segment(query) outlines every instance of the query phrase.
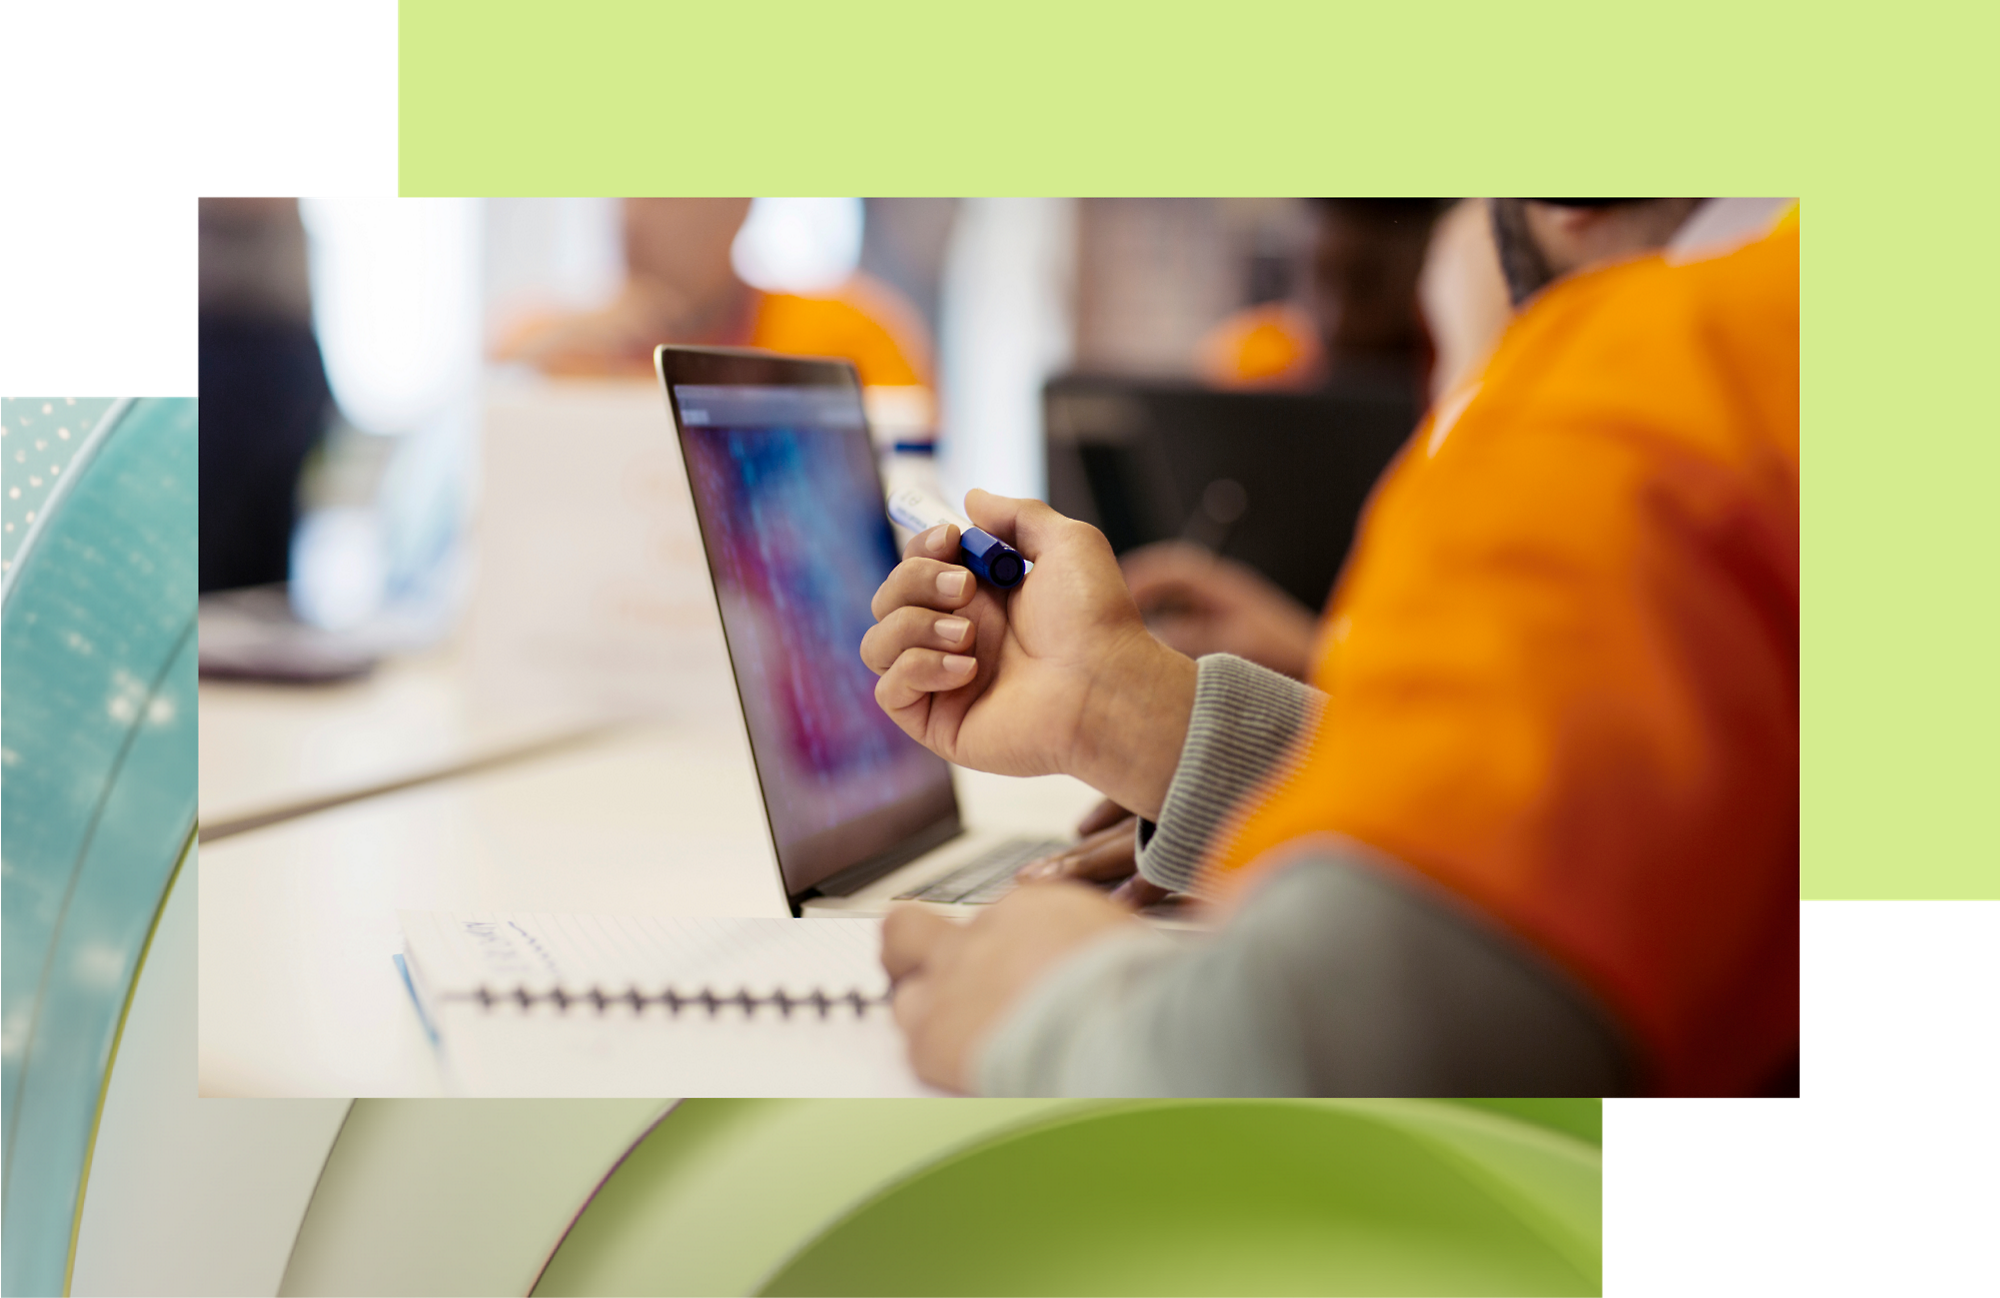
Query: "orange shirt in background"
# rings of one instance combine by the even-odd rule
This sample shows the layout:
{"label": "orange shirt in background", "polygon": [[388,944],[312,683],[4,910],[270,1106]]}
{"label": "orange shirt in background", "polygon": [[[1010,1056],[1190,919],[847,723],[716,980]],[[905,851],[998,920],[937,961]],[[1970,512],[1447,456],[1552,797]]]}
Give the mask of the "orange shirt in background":
{"label": "orange shirt in background", "polygon": [[1223,388],[1309,388],[1317,385],[1322,377],[1322,347],[1312,315],[1295,304],[1279,302],[1237,311],[1208,332],[1199,344],[1196,358],[1197,372],[1204,381]]}
{"label": "orange shirt in background", "polygon": [[1291,775],[1241,816],[1211,868],[1226,891],[1279,864],[1317,833],[1370,843],[1514,932],[1596,992],[1641,1050],[1651,1090],[1675,1094],[1754,1094],[1796,1056],[1798,1036],[1798,613],[1799,609],[1798,230],[1790,219],[1768,237],[1726,255],[1679,266],[1654,255],[1555,283],[1512,323],[1475,388],[1440,402],[1376,491],[1332,606],[1314,681],[1330,702]]}
{"label": "orange shirt in background", "polygon": [[924,324],[914,309],[887,287],[858,275],[833,296],[815,297],[759,292],[746,345],[794,355],[839,357],[854,362],[863,386],[930,386],[931,362]]}
{"label": "orange shirt in background", "polygon": [[652,377],[654,347],[660,343],[757,347],[792,355],[841,358],[854,362],[863,386],[931,386],[932,363],[927,331],[918,311],[887,285],[858,274],[836,291],[819,297],[746,290],[743,305],[729,326],[699,337],[662,337],[640,321],[648,317],[631,307],[630,295],[600,311],[585,314],[532,317],[513,326],[494,350],[500,359],[526,361],[548,374],[567,377]]}

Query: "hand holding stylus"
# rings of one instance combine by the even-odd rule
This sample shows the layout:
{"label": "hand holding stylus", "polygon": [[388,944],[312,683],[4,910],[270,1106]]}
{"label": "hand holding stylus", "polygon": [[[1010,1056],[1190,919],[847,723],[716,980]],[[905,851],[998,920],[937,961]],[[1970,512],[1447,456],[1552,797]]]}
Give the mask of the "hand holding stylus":
{"label": "hand holding stylus", "polygon": [[1097,529],[1058,514],[1043,503],[973,491],[965,501],[971,522],[1019,551],[1035,567],[1012,591],[1000,592],[957,564],[958,529],[949,525],[918,534],[872,601],[877,623],[862,640],[861,658],[879,677],[876,700],[903,730],[951,762],[1008,775],[1072,774],[1132,810],[1156,818],[1180,753],[1193,701],[1196,664],[1150,636],[1128,592],[1109,544]]}

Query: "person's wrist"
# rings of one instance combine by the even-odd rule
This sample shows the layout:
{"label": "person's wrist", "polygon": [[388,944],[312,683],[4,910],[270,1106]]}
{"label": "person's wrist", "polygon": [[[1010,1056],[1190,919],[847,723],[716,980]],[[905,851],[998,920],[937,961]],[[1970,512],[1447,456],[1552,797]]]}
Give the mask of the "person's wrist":
{"label": "person's wrist", "polygon": [[1315,639],[1318,629],[1318,620],[1310,615],[1303,617],[1281,615],[1274,639],[1276,661],[1268,665],[1294,679],[1305,680],[1310,679],[1314,658]]}
{"label": "person's wrist", "polygon": [[1157,819],[1185,743],[1192,710],[1198,671],[1195,661],[1139,630],[1105,658],[1093,681],[1081,713],[1072,773],[1114,801],[1148,819]]}

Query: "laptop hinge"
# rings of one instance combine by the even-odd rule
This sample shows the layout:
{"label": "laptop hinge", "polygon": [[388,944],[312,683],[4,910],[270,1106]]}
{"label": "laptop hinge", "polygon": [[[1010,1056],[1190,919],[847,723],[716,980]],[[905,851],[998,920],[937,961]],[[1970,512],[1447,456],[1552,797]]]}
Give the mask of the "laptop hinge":
{"label": "laptop hinge", "polygon": [[935,849],[961,833],[960,818],[954,813],[894,845],[880,854],[836,872],[794,899],[794,904],[815,896],[845,896],[856,892],[896,869]]}

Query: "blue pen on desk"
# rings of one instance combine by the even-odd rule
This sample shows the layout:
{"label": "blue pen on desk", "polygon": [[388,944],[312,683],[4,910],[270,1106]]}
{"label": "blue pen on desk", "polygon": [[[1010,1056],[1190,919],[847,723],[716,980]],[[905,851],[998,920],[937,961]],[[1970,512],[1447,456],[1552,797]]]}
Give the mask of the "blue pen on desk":
{"label": "blue pen on desk", "polygon": [[894,521],[917,534],[943,524],[955,524],[961,529],[960,549],[964,564],[984,580],[1001,589],[1009,589],[1020,583],[1029,566],[1017,550],[970,523],[933,496],[919,489],[909,488],[895,492],[888,500],[888,515]]}

